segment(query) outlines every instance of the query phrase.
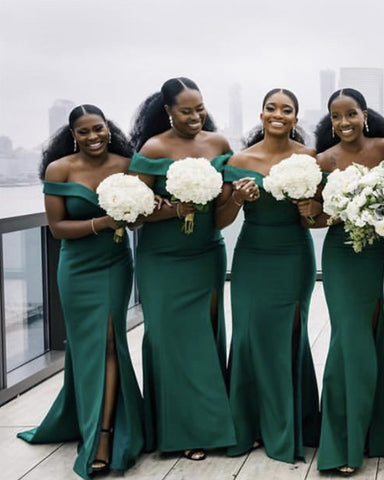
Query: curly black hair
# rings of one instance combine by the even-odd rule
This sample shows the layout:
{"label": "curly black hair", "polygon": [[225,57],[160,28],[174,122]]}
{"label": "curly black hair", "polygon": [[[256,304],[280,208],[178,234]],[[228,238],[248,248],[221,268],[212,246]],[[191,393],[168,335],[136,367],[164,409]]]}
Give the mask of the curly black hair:
{"label": "curly black hair", "polygon": [[[345,88],[335,91],[329,98],[327,106],[329,112],[333,101],[341,95],[349,96],[356,101],[362,111],[367,111],[367,119],[368,131],[364,127],[363,134],[367,137],[384,137],[384,117],[374,110],[368,107],[365,99],[361,92],[352,88]],[[332,129],[332,122],[329,114],[327,114],[320,120],[315,129],[316,145],[316,151],[320,153],[330,148],[340,142],[340,138],[333,134]]]}
{"label": "curly black hair", "polygon": [[[169,119],[164,107],[165,104],[171,107],[177,103],[177,95],[185,89],[190,89],[200,91],[195,82],[185,77],[178,77],[167,80],[162,86],[160,91],[151,95],[138,107],[129,136],[130,141],[136,151],[139,151],[148,139],[169,129],[170,125]],[[204,131],[216,131],[216,127],[211,115],[207,113],[207,117],[203,127]]]}
{"label": "curly black hair", "polygon": [[127,157],[131,157],[133,153],[133,149],[131,144],[126,136],[121,129],[116,126],[112,121],[107,120],[101,109],[93,105],[85,104],[76,107],[71,111],[67,125],[61,128],[49,139],[49,144],[42,150],[42,159],[39,168],[39,176],[42,181],[44,179],[47,166],[52,162],[67,155],[74,153],[74,139],[71,131],[76,120],[86,114],[95,114],[100,116],[107,124],[111,134],[111,141],[108,145],[108,151],[120,155]]}

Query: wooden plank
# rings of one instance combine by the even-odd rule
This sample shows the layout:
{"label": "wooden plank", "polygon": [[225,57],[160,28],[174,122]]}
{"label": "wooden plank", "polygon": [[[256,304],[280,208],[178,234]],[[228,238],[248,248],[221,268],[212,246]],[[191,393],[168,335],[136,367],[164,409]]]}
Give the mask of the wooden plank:
{"label": "wooden plank", "polygon": [[230,457],[226,456],[225,452],[208,451],[206,460],[200,461],[194,461],[181,457],[166,477],[166,480],[232,480],[237,477],[238,473],[247,457],[248,456]]}
{"label": "wooden plank", "polygon": [[63,382],[63,373],[60,372],[27,392],[1,407],[0,426],[19,426],[18,432],[38,425],[42,420],[48,411],[52,403],[61,389]]}
{"label": "wooden plank", "polygon": [[[365,458],[362,467],[356,470],[356,473],[352,476],[353,480],[376,480],[377,471],[378,467],[378,458]],[[320,473],[317,469],[316,465],[317,461],[317,454],[313,462],[313,465],[307,478],[307,480],[324,480],[328,479],[341,478],[341,475],[333,471],[329,471]]]}
{"label": "wooden plank", "polygon": [[251,453],[236,478],[236,480],[287,480],[291,479],[298,480],[305,480],[310,469],[312,460],[314,455],[314,449],[307,449],[306,459],[307,459],[306,463],[301,461],[293,464],[277,461],[268,457],[263,448],[259,448]]}
{"label": "wooden plank", "polygon": [[323,285],[322,281],[316,281],[310,304],[308,324],[308,333],[311,345],[312,346],[314,342],[321,332],[324,327],[329,321],[329,317],[323,289]]}
{"label": "wooden plank", "polygon": [[[0,478],[8,480],[15,480],[20,478],[26,473],[38,465],[59,448],[61,444],[31,445],[16,437],[17,432],[21,430],[16,427],[1,427],[0,432],[0,450],[2,453],[1,457]],[[56,477],[40,477],[40,480],[47,478],[58,478]]]}
{"label": "wooden plank", "polygon": [[376,480],[384,480],[384,458],[379,458],[378,461],[377,475]]}
{"label": "wooden plank", "polygon": [[62,445],[54,452],[42,462],[39,464],[23,477],[23,480],[46,480],[51,479],[70,480],[79,480],[80,477],[73,471],[73,466],[76,456],[77,443],[71,442]]}
{"label": "wooden plank", "polygon": [[131,480],[160,480],[167,478],[167,474],[178,461],[179,457],[178,455],[161,456],[158,452],[148,454],[144,454],[138,459],[136,464],[127,471],[125,473],[124,478]]}

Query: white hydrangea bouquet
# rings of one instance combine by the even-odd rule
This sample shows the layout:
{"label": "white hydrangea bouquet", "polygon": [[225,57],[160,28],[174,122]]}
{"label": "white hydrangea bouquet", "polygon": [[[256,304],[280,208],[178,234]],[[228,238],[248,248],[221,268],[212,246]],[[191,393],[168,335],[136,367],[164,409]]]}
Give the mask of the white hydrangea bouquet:
{"label": "white hydrangea bouquet", "polygon": [[[282,160],[271,168],[270,173],[263,179],[263,186],[266,191],[271,193],[276,200],[299,200],[311,198],[315,195],[318,186],[322,179],[322,174],[319,166],[314,157],[306,154],[293,154],[288,158]],[[313,222],[313,218],[308,218],[308,221]]]}
{"label": "white hydrangea bouquet", "polygon": [[[221,174],[211,165],[210,161],[205,158],[199,158],[187,157],[187,158],[173,162],[170,166],[167,172],[166,189],[172,196],[172,199],[182,202],[189,203],[193,203],[197,211],[203,211],[207,209],[207,203],[217,197],[221,193],[223,182]],[[182,231],[187,234],[192,234],[194,227],[194,212],[185,216]]]}
{"label": "white hydrangea bouquet", "polygon": [[348,244],[351,244],[356,253],[361,252],[366,245],[371,245],[377,239],[384,236],[384,161],[371,169],[359,164],[352,164],[344,170],[337,169],[329,174],[327,182],[322,193],[324,200],[323,210],[329,215],[328,224],[332,225],[336,220],[344,221],[344,229],[348,234]]}
{"label": "white hydrangea bouquet", "polygon": [[[109,176],[102,181],[96,189],[99,204],[106,212],[110,216],[117,222],[121,222],[134,223],[139,215],[147,216],[152,213],[155,207],[155,199],[153,191],[142,181],[136,176],[121,173],[117,173]],[[114,242],[121,243],[124,233],[124,227],[120,227],[114,231]]]}

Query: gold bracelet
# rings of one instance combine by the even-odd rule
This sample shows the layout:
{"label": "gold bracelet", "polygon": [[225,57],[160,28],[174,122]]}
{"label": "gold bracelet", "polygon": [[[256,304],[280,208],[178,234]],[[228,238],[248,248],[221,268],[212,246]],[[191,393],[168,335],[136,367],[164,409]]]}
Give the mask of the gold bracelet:
{"label": "gold bracelet", "polygon": [[94,218],[92,218],[91,221],[91,228],[94,235],[98,235],[98,233],[95,229],[94,224]]}
{"label": "gold bracelet", "polygon": [[241,207],[243,206],[244,202],[244,201],[241,203],[237,202],[234,196],[235,192],[236,193],[235,189],[232,193],[231,198],[232,196],[232,199],[236,206]]}

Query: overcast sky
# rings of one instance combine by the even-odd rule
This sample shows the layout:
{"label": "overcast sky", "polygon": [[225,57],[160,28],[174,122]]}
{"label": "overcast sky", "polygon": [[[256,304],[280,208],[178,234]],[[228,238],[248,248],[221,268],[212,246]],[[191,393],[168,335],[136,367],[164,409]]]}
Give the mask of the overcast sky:
{"label": "overcast sky", "polygon": [[321,69],[338,69],[342,67],[384,67],[384,0],[290,0],[8,0],[0,0],[0,135],[9,135],[16,146],[33,147],[48,137],[48,109],[57,98],[69,99],[76,103],[93,103],[99,105],[109,117],[127,131],[135,109],[146,96],[158,90],[166,79],[175,76],[187,76],[195,80],[200,87],[207,107],[222,129],[228,124],[228,90],[231,84],[239,83],[242,88],[245,130],[257,122],[262,98],[267,90],[276,87],[291,88],[298,96],[301,110],[320,108],[319,73]]}

